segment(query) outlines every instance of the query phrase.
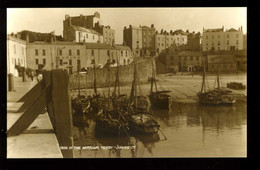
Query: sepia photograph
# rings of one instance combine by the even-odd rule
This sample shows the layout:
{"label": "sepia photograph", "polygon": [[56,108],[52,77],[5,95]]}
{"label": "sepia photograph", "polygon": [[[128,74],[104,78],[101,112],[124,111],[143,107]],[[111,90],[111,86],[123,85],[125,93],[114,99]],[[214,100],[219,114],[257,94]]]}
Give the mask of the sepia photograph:
{"label": "sepia photograph", "polygon": [[7,94],[7,158],[235,158],[247,158],[247,7],[151,7],[135,8],[7,8],[6,62]]}

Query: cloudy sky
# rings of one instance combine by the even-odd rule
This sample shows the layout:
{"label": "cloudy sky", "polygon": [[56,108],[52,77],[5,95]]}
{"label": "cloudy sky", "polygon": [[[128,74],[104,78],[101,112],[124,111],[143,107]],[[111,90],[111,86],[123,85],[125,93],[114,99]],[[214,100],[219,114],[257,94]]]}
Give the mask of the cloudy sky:
{"label": "cloudy sky", "polygon": [[135,25],[133,26],[145,25],[150,26],[152,23],[159,32],[162,29],[169,31],[179,29],[187,30],[198,32],[202,32],[203,28],[219,28],[223,26],[226,29],[233,28],[238,29],[238,27],[243,26],[243,32],[246,33],[247,29],[247,8],[243,7],[236,7],[232,8],[7,8],[7,33],[18,32],[23,30],[27,30],[46,33],[55,30],[57,35],[63,35],[63,20],[65,19],[65,15],[68,14],[71,16],[77,16],[81,14],[86,15],[93,15],[95,11],[99,12],[104,25],[110,25],[112,29],[115,29],[116,33],[116,43],[122,43],[123,39],[123,30],[124,26]]}

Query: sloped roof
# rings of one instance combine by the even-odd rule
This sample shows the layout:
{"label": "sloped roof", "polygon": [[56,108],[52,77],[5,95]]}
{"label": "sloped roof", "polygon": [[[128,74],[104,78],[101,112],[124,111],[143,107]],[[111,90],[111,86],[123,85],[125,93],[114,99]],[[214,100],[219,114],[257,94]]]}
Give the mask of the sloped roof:
{"label": "sloped roof", "polygon": [[237,30],[233,28],[230,29],[225,32],[237,32]]}
{"label": "sloped roof", "polygon": [[178,55],[192,55],[190,56],[194,55],[201,56],[202,54],[202,52],[200,51],[180,51],[179,50]]}
{"label": "sloped roof", "polygon": [[87,49],[113,49],[113,48],[110,44],[102,43],[85,43]]}
{"label": "sloped roof", "polygon": [[98,35],[102,36],[100,35],[102,34],[100,34],[94,30],[85,28],[83,27],[72,25],[70,26],[76,31],[78,31],[90,33]]}
{"label": "sloped roof", "polygon": [[222,32],[223,30],[223,28],[215,28],[213,29],[205,29],[202,31],[207,32]]}
{"label": "sloped roof", "polygon": [[232,55],[208,55],[208,63],[211,64],[218,64],[231,63],[235,63],[235,57]]}
{"label": "sloped roof", "polygon": [[126,50],[131,51],[131,49],[127,46],[119,45],[115,45],[115,48],[118,50]]}

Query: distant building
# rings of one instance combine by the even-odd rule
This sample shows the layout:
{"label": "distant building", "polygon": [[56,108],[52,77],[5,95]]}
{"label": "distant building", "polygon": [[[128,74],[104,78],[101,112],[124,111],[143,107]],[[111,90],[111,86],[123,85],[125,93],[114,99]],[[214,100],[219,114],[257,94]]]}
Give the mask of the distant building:
{"label": "distant building", "polygon": [[216,51],[225,50],[229,51],[236,50],[243,50],[243,34],[242,27],[238,28],[238,30],[236,30],[232,28],[228,30],[224,31],[224,27],[220,28],[214,29],[204,29],[203,27],[202,46],[202,51]]}
{"label": "distant building", "polygon": [[99,24],[99,22],[97,22],[96,24],[95,22],[95,27],[93,29],[97,32],[103,36],[103,41],[104,43],[112,45],[113,43],[114,40],[115,42],[115,30],[111,29],[110,26],[104,26]]}
{"label": "distant building", "polygon": [[[175,44],[172,44],[169,48],[162,50],[158,57],[158,61],[160,61],[156,63],[159,64],[158,66],[162,65],[162,63],[165,67],[165,73],[171,73],[178,72],[179,70],[179,63],[178,52]],[[160,68],[159,66],[159,71],[160,70],[164,70]]]}
{"label": "distant building", "polygon": [[63,34],[65,42],[66,41],[70,41],[80,43],[86,42],[87,43],[92,43],[103,42],[103,36],[99,33],[94,30],[85,28],[83,27],[73,25],[72,26],[70,22],[67,22],[68,25],[64,27]]}
{"label": "distant building", "polygon": [[155,35],[155,48],[159,54],[162,50],[163,50],[169,47],[173,44],[175,44],[177,46],[184,45],[182,44],[187,44],[187,34],[184,32],[180,30],[174,31],[176,32],[170,31],[170,33],[167,32],[167,31],[160,30],[162,31],[160,33],[156,32]]}
{"label": "distant building", "polygon": [[19,39],[21,38],[19,34],[9,34],[11,35],[7,35],[7,74],[11,73],[12,74],[16,77],[19,76],[18,72],[17,67],[22,67],[26,68],[27,67],[26,54],[26,41]]}
{"label": "distant building", "polygon": [[123,34],[123,40],[126,45],[126,46],[130,47],[130,48],[133,52],[135,56],[140,56],[141,48],[142,50],[143,46],[142,41],[143,43],[142,34],[142,27],[137,27],[130,25],[129,28],[124,27]]}
{"label": "distant building", "polygon": [[179,71],[183,71],[194,72],[201,71],[203,66],[202,63],[202,52],[200,51],[180,51],[178,52],[179,64]]}
{"label": "distant building", "polygon": [[126,65],[132,62],[132,53],[129,47],[120,45],[115,45],[113,46],[108,44],[102,43],[84,43],[68,42],[64,42],[58,41],[49,43],[36,41],[27,45],[27,53],[28,67],[37,70],[40,68],[48,70],[59,68],[65,69],[70,73],[76,72],[79,65],[79,68],[86,68],[93,67],[94,59],[97,67],[103,67],[107,62],[110,57],[110,63],[114,63],[117,62],[117,57],[120,65]]}
{"label": "distant building", "polygon": [[187,50],[196,51],[200,51],[201,49],[201,37],[200,32],[197,33],[193,32],[192,33],[188,33],[187,38],[187,44],[184,44],[179,46],[180,50],[187,51]]}
{"label": "distant building", "polygon": [[155,50],[155,31],[156,31],[153,24],[152,23],[151,27],[146,26],[142,26],[142,47],[144,54],[144,55],[148,55],[152,52],[151,51]]}
{"label": "distant building", "polygon": [[208,68],[208,72],[212,72],[217,73],[219,71],[221,73],[227,73],[236,72],[237,70],[237,65],[235,57],[232,55],[209,55],[207,56]]}
{"label": "distant building", "polygon": [[66,28],[69,24],[67,23],[71,23],[71,25],[73,25],[83,27],[89,29],[93,29],[95,25],[98,21],[101,26],[103,21],[100,18],[100,14],[97,12],[95,12],[94,15],[85,15],[81,14],[80,16],[74,16],[72,17],[68,15],[65,15],[65,20],[63,21],[64,29],[66,29]]}

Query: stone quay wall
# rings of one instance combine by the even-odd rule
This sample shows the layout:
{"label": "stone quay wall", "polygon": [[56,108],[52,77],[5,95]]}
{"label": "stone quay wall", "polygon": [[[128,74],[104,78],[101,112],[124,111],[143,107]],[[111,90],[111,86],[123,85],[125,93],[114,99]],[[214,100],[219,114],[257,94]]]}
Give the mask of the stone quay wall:
{"label": "stone quay wall", "polygon": [[[125,85],[131,85],[131,84],[133,80],[134,67],[134,63],[133,62],[128,65],[116,67],[111,67],[110,70],[110,87],[112,87],[115,85],[117,69],[119,70],[119,80],[120,86]],[[136,61],[137,79],[138,83],[147,83],[150,76],[151,78],[152,75],[152,65],[154,68],[155,73],[156,71],[155,63],[153,58],[149,58],[151,59],[137,59]],[[97,88],[104,87],[108,87],[109,83],[109,68],[101,68],[103,69],[98,68],[97,70],[96,68],[96,82]],[[81,73],[79,77],[80,77],[80,87],[81,89],[88,88],[93,88],[94,86],[94,69],[90,69],[87,73]],[[74,74],[70,76],[70,88],[73,89],[77,89],[78,87],[78,74]]]}

